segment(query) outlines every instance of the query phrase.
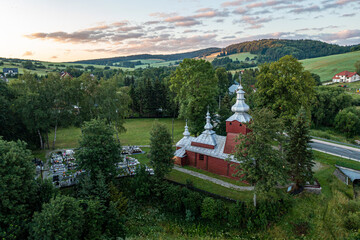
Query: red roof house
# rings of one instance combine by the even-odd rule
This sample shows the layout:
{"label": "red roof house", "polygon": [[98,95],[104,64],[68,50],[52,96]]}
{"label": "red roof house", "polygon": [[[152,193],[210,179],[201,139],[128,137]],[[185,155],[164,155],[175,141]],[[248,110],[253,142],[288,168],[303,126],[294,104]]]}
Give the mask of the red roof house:
{"label": "red roof house", "polygon": [[360,76],[355,72],[343,71],[342,72],[335,74],[333,78],[332,79],[333,82],[353,82],[358,81],[360,80]]}

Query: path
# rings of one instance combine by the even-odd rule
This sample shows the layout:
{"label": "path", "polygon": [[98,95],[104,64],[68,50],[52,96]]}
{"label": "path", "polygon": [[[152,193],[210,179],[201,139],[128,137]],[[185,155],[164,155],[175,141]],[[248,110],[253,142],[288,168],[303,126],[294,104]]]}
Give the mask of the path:
{"label": "path", "polygon": [[211,182],[224,187],[240,191],[252,191],[254,187],[250,186],[238,186],[234,184],[229,183],[206,175],[196,172],[186,169],[176,166],[175,165],[173,169],[174,169],[181,172],[197,177]]}

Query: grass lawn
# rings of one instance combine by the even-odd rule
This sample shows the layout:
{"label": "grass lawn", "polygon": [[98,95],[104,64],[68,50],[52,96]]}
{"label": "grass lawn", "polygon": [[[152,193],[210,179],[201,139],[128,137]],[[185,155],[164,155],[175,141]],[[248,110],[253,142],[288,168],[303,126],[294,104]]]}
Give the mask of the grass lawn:
{"label": "grass lawn", "polygon": [[183,168],[196,172],[203,174],[207,176],[219,179],[225,182],[227,182],[235,185],[242,186],[250,186],[250,185],[237,180],[231,179],[224,176],[221,176],[207,171],[190,166],[183,166]]}
{"label": "grass lawn", "polygon": [[166,177],[167,179],[181,183],[186,184],[189,179],[192,182],[194,187],[213,193],[223,196],[238,200],[244,201],[248,201],[252,199],[253,195],[253,191],[237,191],[232,189],[226,188],[208,181],[187,174],[173,169]]}
{"label": "grass lawn", "polygon": [[353,138],[347,138],[342,134],[336,131],[335,130],[334,128],[326,127],[319,127],[315,129],[310,129],[310,135],[313,136],[327,139],[345,143],[353,144],[355,143],[354,140],[356,139],[360,139],[360,136],[356,136]]}
{"label": "grass lawn", "polygon": [[[172,129],[172,119],[170,118],[152,119],[154,118],[146,118],[144,119],[127,119],[124,126],[127,130],[126,132],[119,135],[120,141],[122,146],[129,145],[150,145],[150,132],[153,124],[156,120],[166,125],[171,133]],[[59,149],[70,148],[76,148],[79,146],[78,142],[81,136],[81,132],[80,128],[74,127],[69,127],[67,128],[59,128],[57,131],[57,137],[56,141],[55,148]],[[184,130],[185,121],[176,119],[174,121],[174,144],[178,141],[184,136],[182,134]],[[51,142],[54,137],[54,132],[52,131],[49,135],[49,139]]]}
{"label": "grass lawn", "polygon": [[355,71],[354,63],[360,59],[360,51],[355,51],[357,52],[352,52],[341,54],[334,55],[323,57],[308,59],[301,60],[302,63],[305,69],[313,73],[319,74],[322,82],[330,81],[335,74],[345,70],[350,71]]}
{"label": "grass lawn", "polygon": [[360,170],[360,162],[354,161],[339,157],[324,153],[316,151],[313,151],[314,157],[315,157],[315,161],[320,162],[320,163],[329,165],[333,167],[336,165],[351,168],[358,170]]}

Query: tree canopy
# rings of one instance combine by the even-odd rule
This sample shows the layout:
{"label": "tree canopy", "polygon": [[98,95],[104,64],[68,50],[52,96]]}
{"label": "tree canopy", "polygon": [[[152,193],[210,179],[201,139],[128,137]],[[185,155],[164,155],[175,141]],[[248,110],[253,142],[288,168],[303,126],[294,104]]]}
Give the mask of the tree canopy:
{"label": "tree canopy", "polygon": [[150,140],[150,149],[149,156],[151,165],[154,169],[155,174],[159,179],[163,178],[166,174],[170,172],[173,167],[173,162],[174,162],[173,158],[172,141],[169,131],[165,125],[157,122],[153,126],[150,135],[151,135]]}
{"label": "tree canopy", "polygon": [[258,81],[256,85],[258,89],[256,93],[257,107],[261,108],[266,107],[274,111],[277,117],[283,118],[286,122],[286,125],[290,121],[294,119],[302,105],[306,111],[310,112],[311,103],[314,97],[314,88],[315,84],[314,80],[311,76],[310,72],[305,71],[301,63],[295,58],[291,56],[284,56],[279,61],[268,64],[263,64],[260,68],[260,72],[257,77]]}
{"label": "tree canopy", "polygon": [[114,137],[115,132],[113,128],[100,119],[94,119],[83,124],[82,129],[82,135],[80,141],[80,147],[76,154],[76,158],[79,163],[80,169],[83,169],[90,173],[91,178],[94,179],[97,177],[97,174],[102,173],[107,181],[113,179],[116,175],[116,168],[115,163],[120,162],[121,160],[121,151],[120,144]]}
{"label": "tree canopy", "polygon": [[208,105],[212,110],[216,103],[216,97],[218,93],[218,83],[215,76],[215,72],[210,63],[204,60],[185,59],[183,61],[172,75],[170,80],[171,84],[170,88],[176,95],[175,99],[180,107],[180,117],[184,118],[189,120],[190,130],[191,133],[196,135],[202,132],[205,124],[205,116]]}

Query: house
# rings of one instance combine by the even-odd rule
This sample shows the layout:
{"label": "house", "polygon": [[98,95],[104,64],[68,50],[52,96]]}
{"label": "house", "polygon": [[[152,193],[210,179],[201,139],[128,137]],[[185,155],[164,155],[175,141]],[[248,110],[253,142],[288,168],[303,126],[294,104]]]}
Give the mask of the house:
{"label": "house", "polygon": [[18,68],[3,68],[3,73],[5,77],[8,75],[11,77],[18,75]]}
{"label": "house", "polygon": [[251,121],[251,117],[247,112],[249,111],[249,107],[245,102],[243,87],[239,84],[237,91],[237,99],[231,110],[235,113],[226,120],[226,128],[227,136],[216,135],[213,129],[209,112],[207,112],[205,129],[198,137],[191,137],[186,123],[184,134],[184,136],[176,145],[175,160],[175,164],[182,166],[188,165],[214,173],[232,178],[235,171],[235,165],[239,162],[234,159],[233,155],[236,143],[236,139],[239,134],[247,134],[249,130],[246,125]]}
{"label": "house", "polygon": [[338,73],[332,78],[332,82],[336,83],[337,82],[351,82],[360,81],[360,76],[355,72],[343,71],[339,73]]}
{"label": "house", "polygon": [[72,78],[72,76],[67,72],[64,71],[60,73],[60,78],[63,78],[68,77]]}

